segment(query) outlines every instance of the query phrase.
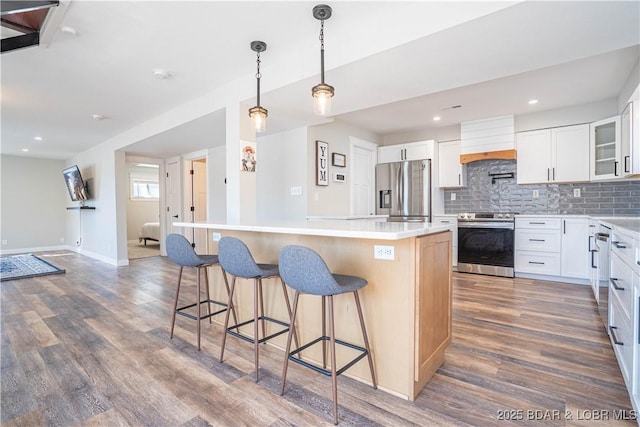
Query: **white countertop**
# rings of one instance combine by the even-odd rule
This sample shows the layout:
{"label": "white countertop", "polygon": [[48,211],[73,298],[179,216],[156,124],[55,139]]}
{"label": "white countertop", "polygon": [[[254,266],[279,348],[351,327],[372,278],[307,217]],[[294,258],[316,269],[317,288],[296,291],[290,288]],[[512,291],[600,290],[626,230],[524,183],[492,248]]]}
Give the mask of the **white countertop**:
{"label": "white countertop", "polygon": [[620,217],[593,217],[601,223],[609,226],[614,229],[620,229],[628,231],[635,233],[640,237],[640,218]]}
{"label": "white countertop", "polygon": [[396,240],[441,232],[450,230],[450,226],[426,223],[362,221],[328,220],[306,221],[264,222],[239,224],[229,223],[196,223],[174,222],[173,225],[177,227],[200,228],[220,230],[247,231],[270,233],[292,234],[369,239]]}

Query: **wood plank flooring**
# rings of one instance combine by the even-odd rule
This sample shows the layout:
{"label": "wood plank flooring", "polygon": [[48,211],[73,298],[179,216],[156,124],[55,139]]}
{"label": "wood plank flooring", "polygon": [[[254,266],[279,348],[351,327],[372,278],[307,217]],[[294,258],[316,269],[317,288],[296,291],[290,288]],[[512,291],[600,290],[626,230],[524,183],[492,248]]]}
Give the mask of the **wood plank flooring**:
{"label": "wood plank flooring", "polygon": [[[51,252],[40,254],[67,273],[1,283],[1,426],[77,425],[230,426],[303,426],[332,425],[331,379],[290,363],[285,396],[278,395],[283,352],[267,345],[261,348],[261,382],[253,382],[253,346],[229,336],[224,363],[218,362],[222,326],[203,322],[202,351],[195,349],[195,322],[178,317],[174,339],[169,339],[171,308],[178,268],[165,258],[157,257],[133,260],[129,266],[117,268],[72,252]],[[631,406],[616,360],[601,323],[590,287],[560,283],[454,274],[453,341],[446,354],[446,361],[414,402],[405,401],[343,376],[339,378],[340,425],[375,426],[540,424],[589,426],[636,425],[636,420],[615,420],[616,415],[632,416]],[[193,272],[185,270],[183,293],[186,300],[195,283]]]}

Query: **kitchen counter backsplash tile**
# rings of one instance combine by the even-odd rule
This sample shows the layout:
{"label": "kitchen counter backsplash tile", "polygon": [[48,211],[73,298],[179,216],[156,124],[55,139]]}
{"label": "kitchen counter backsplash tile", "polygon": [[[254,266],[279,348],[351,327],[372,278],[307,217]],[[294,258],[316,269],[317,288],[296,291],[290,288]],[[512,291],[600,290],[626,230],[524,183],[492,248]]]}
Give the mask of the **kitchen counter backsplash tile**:
{"label": "kitchen counter backsplash tile", "polygon": [[[603,182],[597,183],[551,184],[517,185],[516,160],[483,160],[467,164],[467,188],[445,189],[445,214],[452,214],[463,212],[514,212],[524,214],[602,215],[640,215],[640,181]],[[513,173],[515,178],[497,179],[493,185],[491,174]],[[581,197],[573,197],[575,188],[581,189]],[[456,201],[451,201],[451,193],[456,193]],[[538,198],[533,198],[534,189],[538,191]]]}

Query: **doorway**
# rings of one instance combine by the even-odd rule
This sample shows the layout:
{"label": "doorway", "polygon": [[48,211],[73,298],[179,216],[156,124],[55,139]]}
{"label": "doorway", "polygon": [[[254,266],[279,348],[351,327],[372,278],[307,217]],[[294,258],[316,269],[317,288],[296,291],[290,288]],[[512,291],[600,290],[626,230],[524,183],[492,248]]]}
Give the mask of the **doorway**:
{"label": "doorway", "polygon": [[129,159],[126,166],[127,174],[127,256],[129,260],[156,256],[160,256],[160,196],[159,173],[159,163],[148,159]]}

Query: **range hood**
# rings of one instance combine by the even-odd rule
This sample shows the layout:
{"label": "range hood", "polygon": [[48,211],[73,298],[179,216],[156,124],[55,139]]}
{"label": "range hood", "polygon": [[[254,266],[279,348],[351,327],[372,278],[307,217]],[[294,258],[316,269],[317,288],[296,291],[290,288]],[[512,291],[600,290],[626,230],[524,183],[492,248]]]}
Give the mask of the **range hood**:
{"label": "range hood", "polygon": [[466,122],[461,122],[461,148],[460,163],[464,164],[479,160],[498,159],[504,159],[509,160],[516,159],[514,124],[514,115],[508,115]]}

